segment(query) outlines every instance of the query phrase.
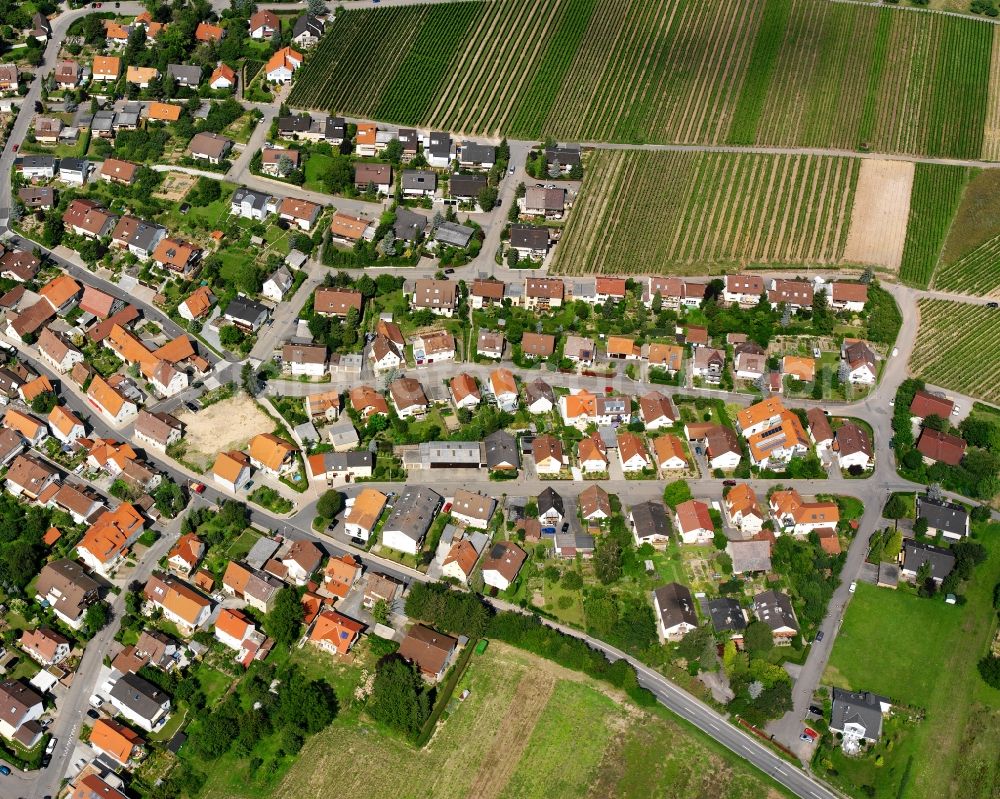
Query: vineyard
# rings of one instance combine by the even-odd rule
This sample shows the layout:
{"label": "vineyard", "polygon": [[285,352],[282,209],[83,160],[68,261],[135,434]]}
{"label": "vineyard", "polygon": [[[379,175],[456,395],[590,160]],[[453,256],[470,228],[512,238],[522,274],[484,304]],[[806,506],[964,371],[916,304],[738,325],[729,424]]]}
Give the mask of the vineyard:
{"label": "vineyard", "polygon": [[552,269],[564,273],[630,273],[650,271],[697,274],[751,264],[833,264],[842,259],[859,168],[859,159],[833,157],[706,153],[635,152],[595,150],[587,164],[588,175],[556,252]]}
{"label": "vineyard", "polygon": [[925,289],[928,285],[944,244],[949,229],[957,211],[966,184],[969,179],[971,170],[963,167],[917,164],[911,196],[907,233],[900,273],[902,281]]}
{"label": "vineyard", "polygon": [[934,288],[960,293],[983,296],[1000,296],[1000,235],[982,244],[970,253],[951,264],[940,266],[934,277]]}
{"label": "vineyard", "polygon": [[298,76],[289,101],[294,106],[468,133],[584,141],[798,145],[974,157],[984,151],[984,127],[1000,121],[1000,99],[989,94],[993,38],[993,27],[974,20],[821,0],[760,0],[743,4],[721,0],[492,0],[341,12]]}
{"label": "vineyard", "polygon": [[952,390],[996,404],[1000,403],[1000,313],[984,306],[958,303],[941,300],[921,299],[919,303],[920,322],[917,340],[910,362],[910,368],[917,376],[934,385]]}

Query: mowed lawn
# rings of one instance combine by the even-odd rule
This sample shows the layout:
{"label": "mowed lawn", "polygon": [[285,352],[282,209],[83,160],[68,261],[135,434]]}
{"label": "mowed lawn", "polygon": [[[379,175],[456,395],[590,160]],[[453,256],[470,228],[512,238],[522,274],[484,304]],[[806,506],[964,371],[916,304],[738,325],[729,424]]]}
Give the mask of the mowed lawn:
{"label": "mowed lawn", "polygon": [[979,566],[966,590],[967,604],[951,606],[940,600],[925,600],[907,592],[879,589],[861,582],[850,604],[823,681],[856,690],[871,690],[926,711],[925,720],[908,728],[894,757],[899,767],[891,775],[890,762],[879,777],[884,783],[876,795],[904,799],[922,799],[929,796],[974,799],[1000,796],[1000,767],[996,747],[1000,737],[1000,692],[987,686],[980,678],[975,666],[986,650],[996,628],[996,613],[992,607],[992,591],[1000,579],[1000,523],[983,530],[978,539],[991,550],[988,560]]}
{"label": "mowed lawn", "polygon": [[345,769],[349,770],[350,799],[417,797],[487,799],[567,799],[579,797],[705,797],[709,799],[769,799],[784,795],[746,764],[658,710],[648,714],[583,675],[493,641],[485,654],[474,656],[456,695],[464,688],[471,690],[467,700],[455,704],[430,743],[422,751],[384,733],[348,707],[331,727],[310,741],[279,787],[269,795],[281,799],[334,795],[344,791]]}

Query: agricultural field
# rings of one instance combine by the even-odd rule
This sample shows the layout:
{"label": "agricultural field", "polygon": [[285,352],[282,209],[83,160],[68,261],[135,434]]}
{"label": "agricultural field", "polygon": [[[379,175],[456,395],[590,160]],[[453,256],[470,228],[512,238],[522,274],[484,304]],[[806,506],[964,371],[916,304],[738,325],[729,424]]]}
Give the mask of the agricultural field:
{"label": "agricultural field", "polygon": [[749,154],[594,151],[587,164],[588,175],[556,251],[553,269],[565,274],[648,272],[651,266],[676,273],[703,274],[706,269],[716,272],[752,264],[787,264],[830,265],[843,258],[861,160],[843,157],[789,156]]}
{"label": "agricultural field", "polygon": [[1000,358],[996,355],[1000,346],[1000,313],[984,306],[921,298],[918,302],[920,321],[917,339],[910,361],[910,368],[914,375],[933,385],[949,389],[996,404],[1000,404]]}
{"label": "agricultural field", "polygon": [[887,696],[895,702],[921,709],[927,714],[920,723],[900,722],[902,734],[893,749],[884,751],[885,763],[864,772],[847,758],[837,762],[843,777],[855,791],[869,780],[874,792],[858,791],[878,799],[916,799],[932,796],[960,799],[984,799],[995,796],[1000,780],[995,743],[1000,732],[1000,691],[990,688],[979,677],[975,665],[986,650],[997,623],[991,606],[993,587],[1000,578],[1000,550],[997,545],[998,524],[981,530],[978,540],[989,548],[989,559],[978,567],[965,589],[966,605],[949,606],[940,598],[924,600],[905,588],[894,591],[860,583],[849,605],[824,676],[823,682],[860,691],[870,690]]}
{"label": "agricultural field", "polygon": [[915,169],[913,162],[882,159],[864,159],[861,164],[851,215],[851,221],[843,257],[846,262],[882,267],[898,273],[901,264],[905,241]]}
{"label": "agricultural field", "polygon": [[996,253],[1000,250],[1000,170],[988,169],[976,173],[968,183],[947,238],[931,284],[933,288],[969,294],[985,295],[1000,293],[1000,271],[997,267]]}
{"label": "agricultural field", "polygon": [[949,229],[958,209],[971,170],[964,167],[923,164],[916,164],[905,243],[899,277],[905,282],[923,288],[928,286],[944,244]]}
{"label": "agricultural field", "polygon": [[293,106],[466,133],[584,141],[801,145],[979,158],[984,149],[984,126],[1000,113],[1000,100],[990,96],[994,27],[973,19],[909,13],[891,8],[810,0],[773,0],[737,4],[716,0],[491,0],[480,2],[343,11],[299,74],[288,102]]}
{"label": "agricultural field", "polygon": [[474,656],[455,693],[469,688],[469,697],[454,706],[426,748],[420,751],[383,733],[347,707],[330,728],[311,739],[281,785],[270,795],[280,799],[336,794],[343,785],[344,763],[351,763],[351,795],[356,799],[425,796],[486,799],[555,799],[585,796],[708,796],[730,799],[776,799],[783,795],[742,762],[658,711],[641,711],[622,696],[578,673],[497,642],[491,642],[485,654]]}

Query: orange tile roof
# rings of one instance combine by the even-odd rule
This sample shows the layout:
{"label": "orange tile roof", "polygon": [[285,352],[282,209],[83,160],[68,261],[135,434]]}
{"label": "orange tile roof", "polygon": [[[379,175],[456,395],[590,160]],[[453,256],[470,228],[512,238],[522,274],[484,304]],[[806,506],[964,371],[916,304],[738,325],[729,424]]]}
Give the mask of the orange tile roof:
{"label": "orange tile roof", "polygon": [[93,62],[92,71],[94,76],[105,76],[116,77],[120,74],[121,58],[114,56],[95,56]]}
{"label": "orange tile roof", "polygon": [[596,416],[596,396],[587,390],[581,390],[580,392],[565,396],[566,419],[574,419],[583,416]]}
{"label": "orange tile roof", "polygon": [[345,523],[355,524],[366,530],[372,531],[387,502],[387,496],[372,488],[364,488],[356,498],[350,512],[345,519]]}
{"label": "orange tile roof", "polygon": [[148,111],[148,118],[153,120],[162,121],[178,121],[182,110],[179,106],[167,103],[155,102],[151,102]]}
{"label": "orange tile roof", "polygon": [[50,547],[62,537],[62,533],[57,527],[50,527],[44,535],[42,540],[45,545]]}
{"label": "orange tile roof", "polygon": [[187,306],[188,310],[192,317],[198,318],[207,312],[211,307],[214,301],[214,296],[207,286],[201,286],[189,296],[183,303]]}
{"label": "orange tile roof", "polygon": [[469,396],[480,397],[480,393],[475,378],[466,373],[461,373],[451,379],[449,384],[453,396],[456,401],[460,401]]}
{"label": "orange tile roof", "polygon": [[375,145],[377,137],[377,125],[373,123],[363,123],[357,125],[355,140],[357,145]]}
{"label": "orange tile roof", "polygon": [[513,373],[509,370],[505,368],[499,368],[490,373],[490,379],[494,394],[498,395],[502,393],[516,393],[517,388],[515,379]]}
{"label": "orange tile roof", "polygon": [[777,415],[785,410],[780,397],[769,397],[762,401],[748,407],[740,411],[737,417],[740,428],[744,430]]}
{"label": "orange tile roof", "polygon": [[42,375],[24,384],[20,388],[20,392],[25,402],[31,403],[38,395],[45,393],[53,393],[54,391],[52,384],[46,376]]}
{"label": "orange tile roof", "polygon": [[126,81],[135,84],[147,83],[156,78],[159,74],[158,70],[153,67],[141,67],[129,65],[126,71]]}
{"label": "orange tile roof", "polygon": [[3,422],[4,426],[16,430],[29,439],[34,439],[40,429],[44,428],[43,424],[32,416],[22,412],[14,408],[8,408],[4,417]]}
{"label": "orange tile roof", "polygon": [[624,462],[638,456],[648,464],[649,458],[643,439],[634,433],[628,432],[619,432],[617,436],[617,444],[620,458]]}
{"label": "orange tile roof", "polygon": [[639,350],[633,338],[621,336],[610,336],[607,340],[607,354],[612,357],[619,356],[627,357],[630,356],[638,356]]}
{"label": "orange tile roof", "polygon": [[626,280],[622,278],[602,277],[598,276],[595,281],[596,291],[599,294],[604,294],[609,296],[624,297],[626,293]]}
{"label": "orange tile roof", "polygon": [[126,763],[131,759],[134,749],[143,745],[145,741],[129,728],[111,719],[100,718],[96,721],[91,730],[89,741],[91,745],[112,757],[120,763]]}
{"label": "orange tile roof", "polygon": [[236,72],[224,63],[220,63],[213,72],[208,83],[213,83],[220,77],[232,82],[236,81]]}
{"label": "orange tile roof", "polygon": [[216,460],[213,466],[213,473],[217,476],[231,483],[235,483],[238,478],[240,473],[245,466],[249,466],[248,460],[245,454],[241,452],[220,452],[217,456]]}
{"label": "orange tile roof", "polygon": [[758,517],[763,518],[756,495],[750,486],[746,483],[742,483],[733,488],[725,498],[730,515],[735,515],[739,513],[745,515],[752,513]]}
{"label": "orange tile roof", "polygon": [[321,597],[310,591],[306,591],[301,598],[301,603],[303,607],[303,622],[308,625],[316,618],[323,606],[323,601]]}
{"label": "orange tile roof", "polygon": [[255,626],[251,620],[244,614],[236,609],[225,608],[220,612],[215,624],[215,628],[225,634],[237,640],[241,641],[245,639],[248,633],[254,630]]}
{"label": "orange tile roof", "polygon": [[113,20],[107,19],[103,22],[106,32],[106,38],[113,39],[127,40],[129,36],[129,32],[120,24]]}
{"label": "orange tile roof", "polygon": [[839,521],[839,508],[835,502],[818,502],[806,503],[796,489],[774,491],[770,499],[770,506],[778,516],[790,515],[797,524],[828,524],[834,527]]}
{"label": "orange tile roof", "polygon": [[252,575],[251,571],[241,564],[235,561],[230,561],[223,578],[223,585],[228,587],[237,594],[243,594],[246,585]]}
{"label": "orange tile roof", "polygon": [[131,503],[123,503],[113,511],[105,511],[86,532],[78,547],[86,550],[102,563],[106,563],[123,552],[129,538],[143,528],[143,518]]}
{"label": "orange tile roof", "polygon": [[195,355],[195,349],[189,336],[182,334],[158,349],[153,353],[157,358],[175,364],[185,360]]}
{"label": "orange tile roof", "polygon": [[108,384],[100,375],[95,374],[88,389],[87,395],[96,402],[112,416],[117,416],[121,409],[128,400]]}
{"label": "orange tile roof", "polygon": [[761,431],[750,436],[747,441],[750,450],[756,462],[760,462],[768,457],[768,453],[778,445],[779,438],[775,430],[780,429],[780,441],[782,447],[792,447],[798,445],[809,448],[809,440],[800,420],[796,414],[784,409],[781,413],[779,425]]}
{"label": "orange tile roof", "polygon": [[296,446],[272,434],[258,434],[249,441],[249,452],[251,459],[263,464],[267,468],[277,471],[290,453],[297,451]]}
{"label": "orange tile roof", "polygon": [[330,558],[324,570],[324,581],[329,592],[341,598],[345,597],[359,574],[360,568],[358,563],[348,552],[338,558]]}
{"label": "orange tile roof", "polygon": [[345,654],[357,639],[363,629],[363,625],[333,610],[326,610],[318,615],[310,635],[310,641],[325,644],[332,646],[341,654]]}
{"label": "orange tile roof", "polygon": [[225,30],[221,27],[204,22],[200,22],[196,29],[195,36],[198,41],[218,41],[224,38],[225,34]]}
{"label": "orange tile roof", "polygon": [[679,369],[682,363],[684,351],[682,347],[678,345],[672,345],[660,343],[650,343],[648,351],[648,360],[651,365],[660,365],[665,366],[671,369]]}
{"label": "orange tile roof", "polygon": [[42,287],[39,293],[43,297],[52,305],[53,309],[57,310],[63,306],[81,291],[81,286],[71,277],[63,274],[58,276]]}
{"label": "orange tile roof", "polygon": [[593,460],[599,460],[606,464],[608,460],[604,452],[593,437],[586,436],[580,440],[578,447],[578,458],[581,463]]}
{"label": "orange tile roof", "polygon": [[200,538],[193,533],[187,533],[179,538],[177,542],[168,554],[168,560],[179,557],[191,568],[196,564],[204,550],[204,544]]}
{"label": "orange tile roof", "polygon": [[677,436],[670,434],[656,437],[652,442],[658,465],[666,463],[676,457],[686,462],[687,460],[683,444]]}
{"label": "orange tile roof", "polygon": [[68,436],[75,426],[80,425],[82,428],[83,423],[78,417],[65,407],[56,405],[49,414],[48,420],[52,425],[64,435]]}
{"label": "orange tile roof", "polygon": [[274,53],[268,61],[264,69],[265,75],[270,72],[280,68],[284,66],[291,70],[293,70],[302,63],[303,58],[302,54],[289,47],[284,47]]}
{"label": "orange tile roof", "polygon": [[703,502],[696,500],[689,500],[678,505],[675,510],[678,526],[681,530],[686,532],[698,529],[705,529],[711,531],[714,527],[708,511],[708,506]]}
{"label": "orange tile roof", "polygon": [[453,544],[443,562],[444,567],[452,563],[456,563],[463,574],[467,577],[471,575],[476,563],[478,559],[478,552],[469,540],[463,539]]}
{"label": "orange tile roof", "polygon": [[[186,583],[171,576],[161,579],[167,588],[166,594],[159,601],[163,608],[179,617],[192,626],[204,609],[211,606],[211,601],[196,591]],[[154,575],[153,579],[159,579]]]}

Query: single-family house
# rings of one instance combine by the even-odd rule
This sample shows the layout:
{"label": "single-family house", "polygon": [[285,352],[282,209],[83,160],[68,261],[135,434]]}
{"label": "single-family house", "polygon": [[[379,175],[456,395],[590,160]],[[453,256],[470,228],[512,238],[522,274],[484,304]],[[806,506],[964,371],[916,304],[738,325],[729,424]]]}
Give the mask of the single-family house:
{"label": "single-family house", "polygon": [[658,633],[662,640],[677,641],[699,626],[694,608],[693,598],[689,589],[677,583],[669,583],[656,589],[652,592],[654,607],[656,612]]}

